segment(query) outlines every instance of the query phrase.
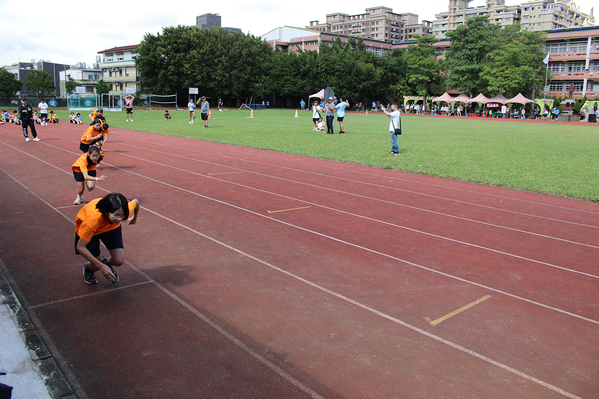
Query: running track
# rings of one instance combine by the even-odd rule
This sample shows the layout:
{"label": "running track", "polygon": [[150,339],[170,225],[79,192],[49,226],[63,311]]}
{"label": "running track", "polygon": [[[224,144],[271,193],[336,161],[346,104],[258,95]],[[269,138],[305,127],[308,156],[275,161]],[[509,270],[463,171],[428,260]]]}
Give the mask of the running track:
{"label": "running track", "polygon": [[109,176],[84,202],[116,190],[143,205],[137,225],[123,227],[127,261],[119,270],[121,281],[115,287],[100,277],[100,283],[90,287],[82,281],[82,259],[73,253],[76,186],[69,168],[79,154],[77,141],[85,128],[67,124],[38,128],[42,141],[25,143],[18,126],[0,125],[0,191],[2,238],[0,245],[2,268],[78,398],[599,398],[599,204],[231,146],[112,128],[100,173]]}

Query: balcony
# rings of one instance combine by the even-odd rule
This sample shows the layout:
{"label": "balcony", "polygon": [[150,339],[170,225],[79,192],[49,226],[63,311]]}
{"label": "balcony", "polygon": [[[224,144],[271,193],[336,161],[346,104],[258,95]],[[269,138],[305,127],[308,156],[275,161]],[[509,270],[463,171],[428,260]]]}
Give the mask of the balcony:
{"label": "balcony", "polygon": [[564,80],[570,81],[571,80],[577,81],[578,80],[589,79],[590,81],[594,81],[599,82],[599,71],[588,71],[586,72],[555,72],[551,73],[552,79],[557,81]]}
{"label": "balcony", "polygon": [[[586,52],[567,52],[565,53],[550,53],[550,62],[563,61],[586,61]],[[590,60],[599,60],[599,51],[590,51]]]}

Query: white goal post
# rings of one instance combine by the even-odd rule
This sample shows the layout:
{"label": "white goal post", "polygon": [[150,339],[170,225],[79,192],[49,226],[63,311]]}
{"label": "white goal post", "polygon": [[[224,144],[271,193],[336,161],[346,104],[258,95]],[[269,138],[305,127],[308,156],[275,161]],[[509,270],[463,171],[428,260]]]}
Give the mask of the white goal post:
{"label": "white goal post", "polygon": [[153,108],[173,108],[178,110],[177,98],[177,94],[164,95],[147,94],[147,104],[149,111]]}

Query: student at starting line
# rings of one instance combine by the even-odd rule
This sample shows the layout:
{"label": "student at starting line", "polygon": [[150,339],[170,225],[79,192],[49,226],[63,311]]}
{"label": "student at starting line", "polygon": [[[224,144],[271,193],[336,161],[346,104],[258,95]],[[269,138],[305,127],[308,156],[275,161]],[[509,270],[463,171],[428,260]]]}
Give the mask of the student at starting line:
{"label": "student at starting line", "polygon": [[[136,223],[140,208],[138,200],[128,201],[121,193],[110,193],[104,197],[96,199],[87,204],[78,212],[75,222],[76,231],[75,244],[75,253],[87,259],[83,266],[84,282],[91,285],[98,282],[94,272],[101,271],[105,278],[113,284],[118,282],[119,278],[113,266],[120,266],[124,263],[125,255],[122,235],[121,222],[126,221],[131,225]],[[110,257],[101,257],[100,240],[110,253]]]}

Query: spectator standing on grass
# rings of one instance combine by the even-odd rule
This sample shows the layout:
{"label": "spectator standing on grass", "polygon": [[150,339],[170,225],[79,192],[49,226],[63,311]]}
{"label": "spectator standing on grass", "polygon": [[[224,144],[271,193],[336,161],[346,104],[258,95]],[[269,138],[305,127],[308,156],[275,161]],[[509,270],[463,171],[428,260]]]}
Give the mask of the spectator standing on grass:
{"label": "spectator standing on grass", "polygon": [[219,112],[222,112],[222,108],[223,104],[222,98],[221,100],[220,97],[217,104]]}
{"label": "spectator standing on grass", "polygon": [[40,116],[41,122],[41,126],[48,126],[48,122],[49,118],[48,113],[48,105],[45,100],[46,99],[42,99],[40,103],[38,105]]}
{"label": "spectator standing on grass", "polygon": [[19,105],[18,110],[22,126],[24,138],[28,143],[30,140],[28,136],[28,128],[30,128],[33,137],[33,141],[41,141],[37,136],[33,114],[33,108],[27,103],[27,99],[23,98],[21,101],[21,105]]}
{"label": "spectator standing on grass", "polygon": [[397,135],[395,133],[395,129],[400,127],[400,113],[398,103],[393,102],[391,106],[391,112],[387,111],[382,105],[381,110],[391,119],[389,125],[390,136],[392,145],[392,149],[390,154],[395,155],[400,155],[398,145]]}
{"label": "spectator standing on grass", "polygon": [[[120,266],[124,263],[125,255],[122,235],[121,222],[127,221],[131,225],[136,223],[140,208],[138,200],[128,201],[121,193],[110,193],[104,197],[93,200],[80,209],[76,217],[75,224],[76,231],[75,244],[75,253],[84,257],[86,261],[83,266],[84,283],[91,285],[98,283],[95,272],[100,271],[108,281],[114,284],[120,280],[113,266]],[[110,257],[101,257],[100,240],[110,253]]]}
{"label": "spectator standing on grass", "polygon": [[328,102],[325,106],[326,121],[327,129],[327,134],[333,134],[334,132],[333,127],[335,108],[333,102],[333,97],[329,97]]}
{"label": "spectator standing on grass", "polygon": [[300,107],[302,111],[306,111],[305,106],[305,102],[302,98],[300,102]]}
{"label": "spectator standing on grass", "polygon": [[134,99],[133,96],[129,95],[130,96],[125,97],[124,102],[125,100],[126,114],[126,122],[131,121],[133,121],[132,117],[133,107],[133,103]]}
{"label": "spectator standing on grass", "polygon": [[78,205],[82,203],[82,195],[84,194],[85,188],[91,192],[95,187],[96,182],[105,180],[107,176],[103,175],[96,178],[96,168],[102,158],[100,153],[100,149],[96,146],[90,146],[88,152],[81,155],[74,163],[71,168],[74,178],[78,185],[78,192],[76,200],[74,201],[74,205]]}
{"label": "spectator standing on grass", "polygon": [[314,101],[312,109],[313,113],[313,123],[314,125],[313,130],[318,131],[318,121],[322,119],[320,113],[321,111],[322,113],[322,109],[319,105],[319,101]]}
{"label": "spectator standing on grass", "polygon": [[349,103],[342,97],[340,97],[339,101],[336,106],[335,104],[335,109],[337,113],[337,119],[339,123],[340,127],[340,134],[345,134],[343,120],[344,120],[345,112],[346,108],[349,107]]}
{"label": "spectator standing on grass", "polygon": [[194,101],[190,98],[188,105],[189,115],[189,124],[194,124],[194,121],[196,117],[195,110],[194,112],[195,105]]}
{"label": "spectator standing on grass", "polygon": [[205,96],[202,96],[200,100],[200,107],[201,119],[203,120],[204,124],[203,128],[206,129],[208,128],[209,108],[209,102],[207,101]]}
{"label": "spectator standing on grass", "polygon": [[567,121],[570,122],[572,121],[573,109],[571,108],[568,112],[568,116]]}

